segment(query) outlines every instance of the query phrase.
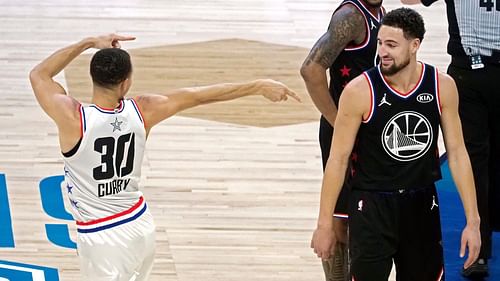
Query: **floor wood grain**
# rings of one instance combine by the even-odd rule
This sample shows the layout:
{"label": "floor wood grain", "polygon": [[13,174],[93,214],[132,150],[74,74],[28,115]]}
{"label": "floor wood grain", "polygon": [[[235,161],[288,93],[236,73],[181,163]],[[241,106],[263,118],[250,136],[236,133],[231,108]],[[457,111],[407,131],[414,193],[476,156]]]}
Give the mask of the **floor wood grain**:
{"label": "floor wood grain", "polygon": [[[321,265],[309,247],[309,240],[316,220],[322,172],[317,137],[317,115],[298,73],[300,64],[309,49],[326,28],[332,11],[340,1],[334,0],[261,0],[119,1],[22,1],[0,0],[0,172],[6,175],[16,248],[0,248],[0,259],[58,268],[61,281],[79,280],[76,251],[55,246],[46,239],[45,224],[64,223],[45,214],[42,208],[39,187],[40,180],[49,176],[62,174],[62,162],[58,147],[56,127],[37,105],[27,79],[29,70],[42,59],[57,49],[87,36],[116,32],[137,36],[137,40],[124,45],[133,55],[138,68],[149,69],[153,75],[145,76],[138,71],[132,93],[184,86],[268,77],[274,77],[287,83],[304,98],[304,104],[271,105],[258,101],[228,103],[174,117],[153,129],[147,147],[143,170],[143,189],[157,223],[157,256],[151,280],[205,281],[254,280],[323,280]],[[443,2],[430,9],[419,8],[427,23],[428,30],[419,58],[444,70],[449,59],[445,52],[447,36]],[[58,80],[84,100],[86,83],[84,64],[58,75]],[[391,0],[384,4],[389,9],[399,7],[399,1]],[[70,223],[70,228],[74,236],[74,225]]]}

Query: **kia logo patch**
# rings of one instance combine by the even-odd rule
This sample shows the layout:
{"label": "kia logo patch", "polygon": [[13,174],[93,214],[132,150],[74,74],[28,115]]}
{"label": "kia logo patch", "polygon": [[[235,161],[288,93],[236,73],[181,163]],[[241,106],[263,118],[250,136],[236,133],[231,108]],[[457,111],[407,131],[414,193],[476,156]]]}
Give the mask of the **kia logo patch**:
{"label": "kia logo patch", "polygon": [[416,98],[418,102],[423,103],[428,103],[433,101],[434,99],[433,95],[432,95],[428,93],[420,93]]}

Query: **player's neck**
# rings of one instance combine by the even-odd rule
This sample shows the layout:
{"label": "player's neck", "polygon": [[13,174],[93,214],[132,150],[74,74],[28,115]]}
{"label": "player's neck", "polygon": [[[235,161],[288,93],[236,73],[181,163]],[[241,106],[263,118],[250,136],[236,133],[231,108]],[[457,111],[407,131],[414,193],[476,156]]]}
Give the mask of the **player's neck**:
{"label": "player's neck", "polygon": [[423,63],[418,62],[413,58],[408,65],[393,75],[389,76],[384,76],[385,80],[388,82],[391,87],[403,93],[407,93],[411,91],[416,86],[420,79],[423,69]]}
{"label": "player's neck", "polygon": [[361,0],[361,1],[365,8],[367,8],[371,14],[377,16],[379,14],[380,10],[382,4],[377,6],[373,5],[371,5],[367,2],[363,0]]}
{"label": "player's neck", "polygon": [[121,99],[122,101],[123,96],[119,91],[119,89],[108,89],[100,87],[95,86],[94,88],[93,95],[91,102],[96,105],[103,108],[117,108],[120,104]]}

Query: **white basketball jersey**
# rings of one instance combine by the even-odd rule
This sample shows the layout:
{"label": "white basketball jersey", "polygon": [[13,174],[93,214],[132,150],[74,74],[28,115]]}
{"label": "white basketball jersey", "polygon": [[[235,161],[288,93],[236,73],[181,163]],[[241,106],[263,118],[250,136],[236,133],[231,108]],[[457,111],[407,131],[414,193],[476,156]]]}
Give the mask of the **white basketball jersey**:
{"label": "white basketball jersey", "polygon": [[74,217],[78,224],[84,227],[88,224],[98,227],[101,223],[112,224],[116,220],[128,221],[140,215],[145,209],[145,203],[139,190],[139,184],[146,137],[146,133],[142,116],[138,107],[133,98],[120,101],[120,106],[115,109],[102,108],[95,105],[80,106],[82,133],[82,138],[74,154],[64,158],[66,186]]}

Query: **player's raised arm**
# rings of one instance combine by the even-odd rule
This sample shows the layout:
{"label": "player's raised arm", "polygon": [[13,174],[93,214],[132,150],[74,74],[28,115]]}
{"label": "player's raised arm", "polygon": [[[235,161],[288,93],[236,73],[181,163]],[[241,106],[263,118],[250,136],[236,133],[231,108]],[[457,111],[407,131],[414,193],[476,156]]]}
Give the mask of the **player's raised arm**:
{"label": "player's raised arm", "polygon": [[300,102],[300,99],[298,95],[282,83],[269,79],[260,79],[244,83],[225,83],[199,87],[193,87],[177,89],[169,91],[161,95],[144,95],[135,98],[140,107],[145,119],[148,129],[165,119],[183,110],[200,105],[211,103],[231,100],[246,96],[255,95],[261,95],[273,102],[286,101],[289,97]]}

